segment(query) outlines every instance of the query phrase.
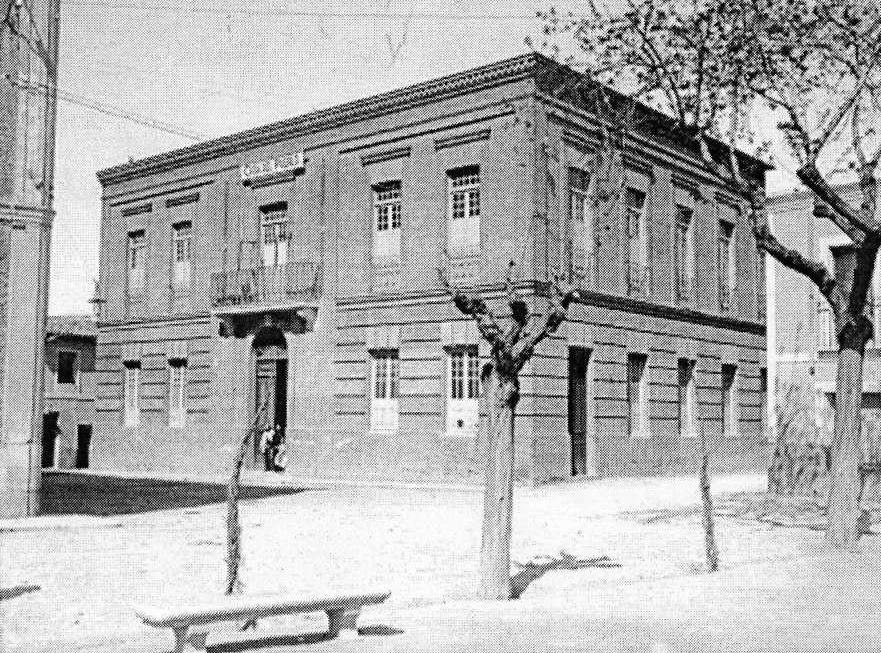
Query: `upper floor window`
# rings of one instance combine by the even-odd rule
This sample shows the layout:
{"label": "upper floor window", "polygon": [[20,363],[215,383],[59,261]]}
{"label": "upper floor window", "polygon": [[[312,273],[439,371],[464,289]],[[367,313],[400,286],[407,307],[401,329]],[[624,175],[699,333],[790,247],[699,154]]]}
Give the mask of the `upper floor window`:
{"label": "upper floor window", "polygon": [[58,351],[57,371],[56,382],[59,384],[76,384],[77,351]]}
{"label": "upper floor window", "polygon": [[692,209],[677,205],[674,238],[674,260],[676,284],[676,299],[680,302],[692,301],[695,289],[695,268],[694,255],[693,214]]}
{"label": "upper floor window", "polygon": [[594,227],[593,214],[589,195],[590,173],[577,168],[569,168],[569,224],[570,230],[568,246],[569,250],[570,275],[577,278],[592,278],[594,255]]}
{"label": "upper floor window", "polygon": [[730,310],[736,282],[736,248],[734,244],[734,224],[723,220],[719,224],[718,256],[719,292],[719,305],[721,310],[726,311]]}
{"label": "upper floor window", "polygon": [[480,175],[478,166],[469,166],[453,170],[448,173],[448,212],[449,216],[448,249],[451,254],[470,254],[479,252],[480,244]]}
{"label": "upper floor window", "polygon": [[128,287],[129,293],[136,293],[140,292],[144,289],[145,281],[146,246],[145,233],[143,230],[128,233]]}
{"label": "upper floor window", "polygon": [[287,214],[287,203],[278,203],[261,208],[261,262],[263,266],[283,266],[287,264],[288,251]]}
{"label": "upper floor window", "polygon": [[373,252],[374,257],[382,259],[400,259],[401,202],[401,181],[390,181],[373,187],[373,205],[374,227]]}
{"label": "upper floor window", "polygon": [[630,295],[643,295],[648,293],[648,251],[647,198],[645,192],[632,188],[627,188],[625,197],[627,220],[628,255],[628,287]]}
{"label": "upper floor window", "polygon": [[192,234],[192,224],[188,221],[173,224],[172,231],[172,236],[173,276],[174,284],[178,287],[189,287],[191,274]]}
{"label": "upper floor window", "polygon": [[448,355],[448,366],[447,423],[446,430],[448,435],[476,435],[478,429],[480,384],[480,369],[477,347],[471,346],[450,351]]}

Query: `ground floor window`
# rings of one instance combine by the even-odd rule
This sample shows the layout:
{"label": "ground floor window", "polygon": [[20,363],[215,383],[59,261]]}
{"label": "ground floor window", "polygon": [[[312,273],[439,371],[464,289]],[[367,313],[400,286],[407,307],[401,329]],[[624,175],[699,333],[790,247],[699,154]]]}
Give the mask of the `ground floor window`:
{"label": "ground floor window", "polygon": [[695,361],[689,359],[681,358],[678,362],[679,411],[679,429],[681,437],[694,437],[698,435],[696,390],[694,377]]}
{"label": "ground floor window", "polygon": [[77,431],[77,444],[75,466],[78,469],[87,469],[89,465],[91,450],[92,424],[79,424]]}
{"label": "ground floor window", "polygon": [[370,413],[371,421],[371,431],[398,431],[399,357],[397,350],[384,350],[371,353],[371,388],[372,386]]}
{"label": "ground floor window", "polygon": [[628,357],[627,365],[628,381],[627,393],[628,403],[629,431],[632,438],[650,438],[649,401],[649,387],[647,377],[647,355],[638,353],[630,353]]}
{"label": "ground floor window", "polygon": [[731,438],[737,437],[738,433],[738,412],[737,389],[737,369],[736,365],[730,364],[722,365],[721,381],[722,401],[722,432],[724,436]]}
{"label": "ground floor window", "polygon": [[140,413],[140,362],[128,362],[124,368],[123,398],[124,424],[127,427],[135,427],[139,425]]}
{"label": "ground floor window", "polygon": [[479,412],[480,379],[478,351],[476,346],[451,349],[447,355],[447,378],[446,429],[448,435],[476,436],[478,430]]}
{"label": "ground floor window", "polygon": [[187,368],[184,362],[176,360],[169,363],[169,385],[168,404],[169,426],[173,428],[182,428],[185,426],[187,409],[186,404],[186,374]]}

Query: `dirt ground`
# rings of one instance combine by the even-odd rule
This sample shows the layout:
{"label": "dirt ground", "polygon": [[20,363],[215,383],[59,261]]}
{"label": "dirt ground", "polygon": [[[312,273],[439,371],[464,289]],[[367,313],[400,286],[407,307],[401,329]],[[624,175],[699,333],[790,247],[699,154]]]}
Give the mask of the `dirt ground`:
{"label": "dirt ground", "polygon": [[[225,512],[221,488],[60,475],[55,490],[62,513],[77,510],[74,494],[86,496],[93,516],[87,519],[63,514],[44,518],[34,527],[0,523],[0,617],[3,651],[170,650],[171,634],[140,625],[133,606],[217,595],[222,591],[225,569]],[[383,616],[465,600],[473,596],[479,548],[481,493],[463,490],[347,487],[305,489],[296,493],[289,487],[255,491],[242,503],[244,563],[242,573],[246,593],[279,592],[327,593],[351,587],[391,590],[390,600],[364,613],[385,625]],[[520,489],[516,491],[513,545],[514,573],[521,606],[566,603],[643,584],[705,577],[696,478],[650,478],[605,480]],[[824,534],[811,528],[783,527],[771,520],[761,498],[765,480],[757,475],[719,477],[713,485],[719,502],[718,528],[722,568],[733,574],[756,565],[798,561],[818,554]],[[326,620],[322,614],[273,619],[273,626],[304,633],[322,631]],[[400,631],[383,625],[367,640],[393,640]],[[603,557],[602,566],[584,562]]]}

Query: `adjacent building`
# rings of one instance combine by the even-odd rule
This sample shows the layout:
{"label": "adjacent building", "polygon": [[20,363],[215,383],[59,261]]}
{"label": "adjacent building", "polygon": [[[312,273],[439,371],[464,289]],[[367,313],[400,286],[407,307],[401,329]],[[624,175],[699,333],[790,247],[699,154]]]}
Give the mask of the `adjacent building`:
{"label": "adjacent building", "polygon": [[47,327],[44,386],[45,390],[43,421],[41,464],[42,468],[69,469],[73,468],[82,469],[89,467],[94,415],[95,387],[95,352],[97,336],[97,328],[91,316],[77,315],[49,316]]}
{"label": "adjacent building", "polygon": [[[781,401],[787,392],[797,392],[806,412],[810,413],[820,441],[830,442],[833,425],[838,348],[833,317],[828,303],[811,281],[776,262],[772,267],[773,337],[769,342],[769,358],[774,361],[773,374]],[[768,208],[773,220],[773,227],[781,241],[824,262],[834,272],[837,260],[851,252],[852,242],[829,218],[814,216],[814,195],[808,190],[798,190],[770,198]],[[868,343],[864,363],[863,390],[863,420],[878,424],[873,428],[881,435],[881,346],[876,339]],[[876,324],[881,324],[881,273],[876,265],[874,277],[870,286],[867,310]],[[861,192],[858,183],[843,184],[837,189],[844,199],[855,207],[861,205]]]}
{"label": "adjacent building", "polygon": [[[501,309],[505,272],[512,259],[523,291],[540,311],[542,283],[560,273],[581,284],[585,298],[557,334],[541,345],[524,372],[516,426],[516,470],[519,481],[537,483],[561,478],[691,470],[701,428],[718,447],[718,468],[763,464],[763,415],[765,387],[764,275],[753,237],[737,200],[702,168],[699,155],[676,143],[657,114],[625,138],[622,164],[600,175],[595,160],[601,134],[577,73],[540,56],[530,54],[104,170],[98,329],[96,419],[91,462],[98,467],[207,473],[226,470],[241,437],[273,426],[285,437],[289,473],[304,477],[469,481],[481,477],[479,370],[488,353],[473,324],[456,310],[437,278],[442,267],[454,283],[481,293]],[[762,182],[766,168],[743,156],[744,166]],[[249,465],[262,466],[256,439]]]}
{"label": "adjacent building", "polygon": [[1,0],[0,5],[0,187],[0,517],[17,517],[36,514],[39,510],[42,405],[43,397],[42,377],[48,288],[50,234],[53,217],[54,154],[60,8],[60,0]]}

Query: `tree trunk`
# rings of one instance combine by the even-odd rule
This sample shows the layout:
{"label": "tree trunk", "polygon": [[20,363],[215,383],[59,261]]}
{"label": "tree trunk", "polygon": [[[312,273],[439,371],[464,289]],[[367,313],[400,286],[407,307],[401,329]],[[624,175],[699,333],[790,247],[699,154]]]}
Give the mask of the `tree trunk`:
{"label": "tree trunk", "polygon": [[250,449],[251,431],[247,432],[241,443],[234,462],[232,471],[228,485],[227,508],[227,570],[225,594],[232,594],[240,588],[239,571],[241,555],[241,529],[239,516],[238,503],[240,495],[240,477],[245,457]]}
{"label": "tree trunk", "polygon": [[858,540],[859,500],[861,489],[859,466],[861,462],[860,440],[863,370],[865,342],[861,336],[855,336],[851,339],[844,338],[839,347],[836,389],[836,408],[833,439],[831,451],[830,489],[828,509],[828,527],[826,537],[828,543],[835,548],[853,548]]}
{"label": "tree trunk", "polygon": [[718,571],[718,548],[716,543],[709,466],[709,449],[704,427],[700,425],[700,454],[701,458],[699,474],[699,481],[702,503],[702,522],[704,534],[705,549],[708,571],[712,573]]}
{"label": "tree trunk", "polygon": [[510,574],[510,546],[512,527],[513,474],[514,460],[514,413],[520,395],[516,378],[506,378],[499,374],[496,366],[492,366],[484,381],[488,422],[487,426],[486,479],[481,547],[481,596],[486,599],[505,600],[512,598],[512,590]]}

